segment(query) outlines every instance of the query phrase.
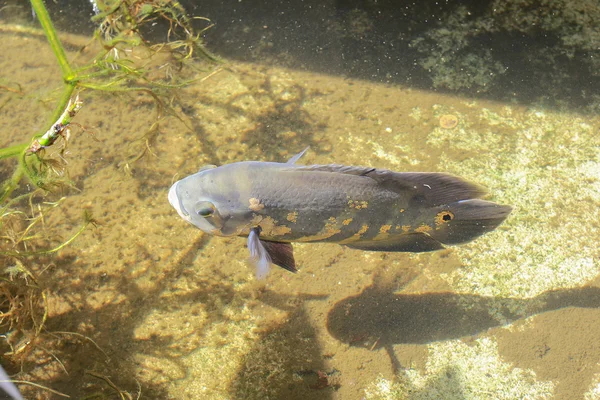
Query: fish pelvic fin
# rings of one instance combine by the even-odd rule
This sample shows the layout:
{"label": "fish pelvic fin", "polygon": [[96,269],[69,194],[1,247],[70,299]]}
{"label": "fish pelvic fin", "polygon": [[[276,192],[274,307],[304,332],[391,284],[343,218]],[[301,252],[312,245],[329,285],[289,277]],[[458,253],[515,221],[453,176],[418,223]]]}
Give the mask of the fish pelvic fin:
{"label": "fish pelvic fin", "polygon": [[293,254],[293,248],[291,243],[276,242],[261,240],[261,243],[269,254],[272,263],[291,272],[296,273],[297,271]]}
{"label": "fish pelvic fin", "polygon": [[247,245],[250,252],[250,259],[256,266],[256,276],[258,280],[266,278],[270,270],[271,263],[279,266],[291,272],[297,272],[295,265],[295,260],[293,254],[293,246],[289,243],[276,242],[260,240],[260,228],[252,228],[249,233]]}
{"label": "fish pelvic fin", "polygon": [[444,207],[442,212],[449,211],[452,219],[439,225],[434,231],[430,232],[431,237],[444,244],[458,244],[468,242],[482,235],[495,229],[505,220],[512,210],[512,207],[505,205],[500,205],[492,202],[479,199],[470,199],[456,202]]}

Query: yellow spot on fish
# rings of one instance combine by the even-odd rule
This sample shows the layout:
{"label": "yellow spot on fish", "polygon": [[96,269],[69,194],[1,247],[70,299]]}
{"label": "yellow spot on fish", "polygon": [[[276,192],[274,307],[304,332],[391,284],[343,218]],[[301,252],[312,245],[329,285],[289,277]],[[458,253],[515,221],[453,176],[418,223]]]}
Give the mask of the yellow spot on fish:
{"label": "yellow spot on fish", "polygon": [[343,240],[339,242],[341,244],[350,243],[358,241],[364,233],[368,231],[369,227],[367,224],[363,224],[359,230],[359,231],[354,234],[350,237]]}
{"label": "yellow spot on fish", "polygon": [[249,201],[249,209],[253,211],[259,211],[263,209],[264,209],[264,204],[261,203],[259,199],[255,198],[250,198]]}
{"label": "yellow spot on fish", "polygon": [[400,208],[400,213],[402,213],[406,210],[403,208],[401,210]]}
{"label": "yellow spot on fish", "polygon": [[369,229],[369,226],[367,224],[363,224],[365,225],[362,225],[361,229],[357,232],[357,235],[361,236],[362,235]]}
{"label": "yellow spot on fish", "polygon": [[422,224],[422,225],[415,229],[415,232],[425,233],[431,231],[432,229],[432,227],[428,225],[424,224]]}
{"label": "yellow spot on fish", "polygon": [[401,227],[403,232],[409,232],[411,228],[411,226],[409,225],[404,225]]}
{"label": "yellow spot on fish", "polygon": [[353,218],[349,218],[342,221],[343,225],[347,226],[348,225],[352,222]]}
{"label": "yellow spot on fish", "polygon": [[263,216],[256,216],[261,218],[260,219],[254,218],[253,221],[259,221],[256,225],[260,226],[261,230],[261,237],[270,238],[276,238],[284,235],[292,231],[290,227],[283,225],[278,225],[276,220],[269,216],[261,217]]}
{"label": "yellow spot on fish", "polygon": [[434,220],[436,225],[439,226],[450,221],[454,219],[454,214],[448,210],[443,210],[445,211],[441,211],[435,216]]}
{"label": "yellow spot on fish", "polygon": [[289,214],[288,212],[286,219],[291,222],[294,223],[298,222],[297,221],[298,212],[290,212]]}
{"label": "yellow spot on fish", "polygon": [[391,225],[382,225],[380,228],[379,232],[380,234],[384,234],[388,232],[391,228]]}
{"label": "yellow spot on fish", "polygon": [[348,206],[351,208],[358,209],[356,210],[364,209],[368,208],[368,201],[356,200],[354,200],[348,199]]}
{"label": "yellow spot on fish", "polygon": [[304,237],[297,240],[297,241],[302,242],[306,242],[324,240],[329,238],[341,232],[338,226],[337,218],[332,216],[325,223],[325,225],[321,231],[314,235]]}
{"label": "yellow spot on fish", "polygon": [[333,217],[330,217],[326,223],[325,226],[325,232],[331,236],[335,234],[340,232],[340,230],[337,226],[337,218]]}

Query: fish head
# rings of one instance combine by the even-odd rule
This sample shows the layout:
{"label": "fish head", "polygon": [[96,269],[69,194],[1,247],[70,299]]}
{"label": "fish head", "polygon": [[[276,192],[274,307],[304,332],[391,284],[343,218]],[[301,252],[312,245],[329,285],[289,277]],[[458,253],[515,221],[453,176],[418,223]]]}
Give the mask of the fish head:
{"label": "fish head", "polygon": [[209,234],[221,236],[234,236],[248,234],[253,214],[239,204],[239,189],[235,183],[231,172],[227,166],[218,167],[209,166],[203,168],[198,172],[174,183],[169,190],[168,199],[170,203],[184,220]]}

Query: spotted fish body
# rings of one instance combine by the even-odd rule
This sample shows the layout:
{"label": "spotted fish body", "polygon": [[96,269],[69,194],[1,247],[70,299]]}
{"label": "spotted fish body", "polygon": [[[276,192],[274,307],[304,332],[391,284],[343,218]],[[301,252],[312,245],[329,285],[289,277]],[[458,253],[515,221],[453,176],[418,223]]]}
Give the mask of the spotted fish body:
{"label": "spotted fish body", "polygon": [[418,252],[442,249],[444,245],[464,243],[496,228],[511,211],[510,207],[479,199],[485,193],[480,187],[451,175],[440,173],[400,173],[375,168],[334,165],[315,165],[305,166],[294,164],[304,151],[285,163],[248,161],[206,168],[174,184],[169,193],[169,201],[183,218],[207,233],[223,236],[248,236],[248,247],[258,266],[258,276],[264,276],[271,262],[295,272],[291,242],[332,242],[363,250]]}

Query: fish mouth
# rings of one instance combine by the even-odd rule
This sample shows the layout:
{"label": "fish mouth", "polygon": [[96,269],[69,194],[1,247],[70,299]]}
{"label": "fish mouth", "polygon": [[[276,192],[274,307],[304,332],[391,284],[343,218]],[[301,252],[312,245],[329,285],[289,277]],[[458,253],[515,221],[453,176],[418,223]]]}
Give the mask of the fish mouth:
{"label": "fish mouth", "polygon": [[216,235],[221,235],[220,230],[208,222],[203,218],[193,218],[193,216],[188,213],[183,204],[182,200],[182,196],[179,196],[178,191],[179,188],[178,185],[181,181],[174,183],[169,190],[168,197],[169,202],[171,205],[177,212],[182,219],[198,228],[204,232],[209,234]]}
{"label": "fish mouth", "polygon": [[179,182],[174,183],[169,190],[168,196],[168,200],[171,205],[178,213],[183,219],[187,220],[189,219],[189,215],[183,206],[181,200],[177,194],[177,187]]}

